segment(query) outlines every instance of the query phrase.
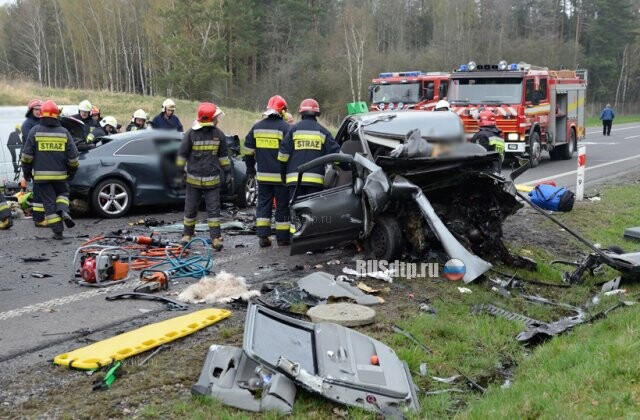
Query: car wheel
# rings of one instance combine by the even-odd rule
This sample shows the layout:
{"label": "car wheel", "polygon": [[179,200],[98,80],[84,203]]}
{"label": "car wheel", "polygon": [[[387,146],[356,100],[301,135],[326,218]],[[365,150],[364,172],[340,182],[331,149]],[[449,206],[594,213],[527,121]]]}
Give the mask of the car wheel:
{"label": "car wheel", "polygon": [[530,165],[533,169],[539,165],[541,159],[542,149],[539,133],[535,132],[530,136],[529,147],[529,153]]}
{"label": "car wheel", "polygon": [[111,178],[102,181],[93,189],[91,203],[94,210],[101,218],[116,218],[124,216],[131,209],[133,198],[130,187],[124,182],[118,179]]}
{"label": "car wheel", "polygon": [[383,216],[376,218],[375,223],[368,238],[366,243],[368,252],[374,259],[381,260],[391,261],[400,257],[402,252],[402,233],[399,223],[393,218]]}
{"label": "car wheel", "polygon": [[83,198],[75,198],[70,201],[69,208],[72,216],[77,217],[81,217],[85,216],[89,213],[90,209],[89,203],[87,199]]}
{"label": "car wheel", "polygon": [[236,198],[234,204],[240,208],[244,208],[255,205],[257,198],[257,183],[255,177],[247,176],[244,184],[244,188],[239,189],[236,194]]}

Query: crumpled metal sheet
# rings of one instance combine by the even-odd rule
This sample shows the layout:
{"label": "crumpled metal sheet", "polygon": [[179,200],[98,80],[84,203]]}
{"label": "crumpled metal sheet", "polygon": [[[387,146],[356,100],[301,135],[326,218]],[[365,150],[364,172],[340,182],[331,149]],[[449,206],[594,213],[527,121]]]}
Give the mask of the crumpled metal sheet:
{"label": "crumpled metal sheet", "polygon": [[391,187],[388,179],[382,168],[359,154],[354,155],[354,161],[371,172],[366,178],[363,190],[373,215],[378,214],[385,210],[390,198],[390,191]]}

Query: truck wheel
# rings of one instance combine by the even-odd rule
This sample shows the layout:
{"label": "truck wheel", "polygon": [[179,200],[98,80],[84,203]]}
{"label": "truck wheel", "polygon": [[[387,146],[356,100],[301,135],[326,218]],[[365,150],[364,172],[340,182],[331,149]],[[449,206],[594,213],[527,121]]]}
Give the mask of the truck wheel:
{"label": "truck wheel", "polygon": [[400,257],[402,252],[402,232],[399,224],[395,219],[388,217],[382,216],[377,218],[369,236],[366,242],[366,247],[369,255],[378,260],[392,261]]}
{"label": "truck wheel", "polygon": [[575,130],[571,129],[570,131],[570,135],[569,142],[560,149],[560,155],[561,159],[566,160],[567,160],[571,159],[573,155],[576,148],[576,135]]}
{"label": "truck wheel", "polygon": [[529,145],[529,152],[530,166],[533,168],[538,166],[540,162],[541,158],[542,148],[539,133],[535,132],[530,136]]}

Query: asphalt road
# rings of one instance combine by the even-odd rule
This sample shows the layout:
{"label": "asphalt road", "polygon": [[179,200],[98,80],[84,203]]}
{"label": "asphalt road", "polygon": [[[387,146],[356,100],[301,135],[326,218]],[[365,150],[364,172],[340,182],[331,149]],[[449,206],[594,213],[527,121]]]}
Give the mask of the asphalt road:
{"label": "asphalt road", "polygon": [[[150,229],[142,227],[130,227],[127,223],[144,218],[145,212],[168,222],[180,221],[182,217],[181,209],[143,209],[128,218],[115,220],[81,219],[75,228],[67,232],[68,239],[60,243],[50,239],[50,229],[36,229],[31,220],[17,220],[11,231],[0,231],[0,369],[8,366],[27,365],[52,358],[56,355],[80,346],[70,333],[82,329],[100,330],[109,328],[124,331],[141,322],[151,322],[175,316],[176,312],[167,312],[161,303],[138,301],[105,302],[105,295],[133,289],[133,282],[104,289],[86,288],[70,282],[74,252],[89,237],[106,234],[119,229],[127,229],[133,234],[150,234]],[[214,255],[214,271],[224,270],[246,277],[250,283],[297,278],[310,271],[320,262],[336,258],[346,259],[339,251],[331,251],[323,254],[288,257],[288,248],[259,249],[255,236],[226,237],[224,250]],[[640,161],[640,123],[614,126],[611,137],[605,137],[595,128],[587,130],[587,185],[602,181],[637,168]],[[518,183],[533,183],[542,179],[552,179],[562,185],[575,186],[576,159],[565,161],[551,161],[547,158],[536,168],[528,171],[518,179]],[[24,116],[24,107],[9,107],[0,109],[0,180],[13,176],[6,145],[7,135]],[[179,291],[196,279],[183,279],[172,285],[172,290]],[[37,263],[24,263],[21,257],[47,257],[49,261]],[[53,277],[37,278],[30,276],[34,272],[48,273]],[[167,238],[178,241],[180,234],[171,234]],[[307,266],[304,272],[295,270],[296,265]]]}

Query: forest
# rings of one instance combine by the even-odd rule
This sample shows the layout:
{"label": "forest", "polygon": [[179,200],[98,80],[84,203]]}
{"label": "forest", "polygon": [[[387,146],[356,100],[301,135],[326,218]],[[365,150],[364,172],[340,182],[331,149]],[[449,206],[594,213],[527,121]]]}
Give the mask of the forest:
{"label": "forest", "polygon": [[381,71],[450,71],[473,59],[476,63],[524,62],[556,69],[586,68],[589,72],[588,100],[592,103],[608,102],[622,108],[637,104],[640,97],[640,50],[638,16],[640,0],[179,0],[106,0],[99,2],[83,0],[15,0],[0,6],[0,77],[29,79],[46,86],[129,92],[196,100],[211,100],[224,106],[255,110],[264,107],[268,96],[282,94],[294,110],[304,97],[316,97],[329,118],[345,114],[345,103],[367,99],[369,81]]}

